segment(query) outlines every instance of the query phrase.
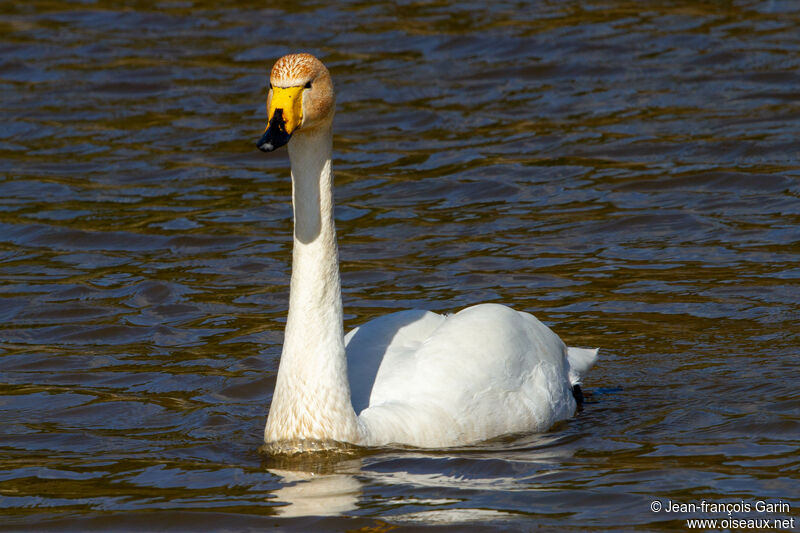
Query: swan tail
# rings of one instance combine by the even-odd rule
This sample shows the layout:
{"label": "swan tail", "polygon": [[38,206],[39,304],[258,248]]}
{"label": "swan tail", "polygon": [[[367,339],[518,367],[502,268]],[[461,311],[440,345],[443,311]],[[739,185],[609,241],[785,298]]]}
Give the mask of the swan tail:
{"label": "swan tail", "polygon": [[582,377],[596,361],[598,353],[598,349],[591,349],[567,347],[567,359],[570,367],[569,374],[570,383],[574,386],[579,385]]}

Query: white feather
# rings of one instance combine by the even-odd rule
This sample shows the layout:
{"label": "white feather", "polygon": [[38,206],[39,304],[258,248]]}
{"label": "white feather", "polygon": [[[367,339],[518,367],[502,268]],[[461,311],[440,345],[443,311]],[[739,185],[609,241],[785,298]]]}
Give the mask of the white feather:
{"label": "white feather", "polygon": [[345,339],[353,401],[365,443],[372,446],[398,443],[421,447],[454,446],[478,441],[503,434],[546,430],[556,421],[571,417],[576,407],[569,378],[570,369],[564,344],[553,332],[533,316],[498,304],[481,304],[447,317],[424,311],[405,311],[376,319],[350,332]]}
{"label": "white feather", "polygon": [[570,368],[569,377],[572,385],[580,384],[582,377],[596,361],[598,353],[598,349],[592,349],[568,347],[567,352],[567,357]]}

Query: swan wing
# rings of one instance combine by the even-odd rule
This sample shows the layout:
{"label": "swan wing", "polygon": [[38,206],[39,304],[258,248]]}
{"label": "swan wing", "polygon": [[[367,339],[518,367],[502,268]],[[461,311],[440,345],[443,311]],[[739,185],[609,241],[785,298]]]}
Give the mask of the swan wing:
{"label": "swan wing", "polygon": [[[371,445],[394,443],[425,447],[437,447],[474,442],[509,433],[546,430],[556,421],[571,417],[576,406],[571,390],[570,367],[567,348],[557,335],[533,316],[498,304],[481,304],[448,316],[420,314],[407,330],[392,337],[382,356],[371,355],[380,360],[370,387],[368,405],[360,412],[359,421]],[[375,326],[389,337],[392,326],[388,323]],[[390,321],[403,321],[397,312]]]}
{"label": "swan wing", "polygon": [[346,349],[351,400],[354,409],[357,415],[369,405],[376,378],[380,368],[382,374],[392,373],[397,365],[396,361],[404,361],[445,321],[445,317],[430,311],[420,310],[406,310],[379,317],[351,330],[344,339]]}

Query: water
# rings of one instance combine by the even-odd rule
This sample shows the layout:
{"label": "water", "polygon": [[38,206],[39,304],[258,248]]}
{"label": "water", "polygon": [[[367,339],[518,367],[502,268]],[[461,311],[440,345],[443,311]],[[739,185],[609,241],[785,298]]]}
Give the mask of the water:
{"label": "water", "polygon": [[[0,109],[0,530],[341,530],[439,527],[446,530],[686,530],[685,518],[728,518],[725,512],[652,512],[652,502],[785,502],[790,510],[733,513],[737,518],[798,518],[800,399],[797,392],[800,234],[800,7],[794,1],[666,2],[498,2],[364,3],[317,1],[262,4],[190,2],[128,3],[40,1],[0,7]],[[588,403],[581,414],[542,435],[514,436],[458,451],[385,450],[284,461],[258,453],[280,353],[290,267],[290,185],[285,150],[265,156],[253,146],[263,129],[266,70],[280,54],[301,50],[317,53],[331,69],[338,91],[335,149],[337,215],[347,328],[389,311],[417,306],[447,313],[481,301],[504,302],[536,314],[572,345],[601,347],[601,360],[584,382]]]}

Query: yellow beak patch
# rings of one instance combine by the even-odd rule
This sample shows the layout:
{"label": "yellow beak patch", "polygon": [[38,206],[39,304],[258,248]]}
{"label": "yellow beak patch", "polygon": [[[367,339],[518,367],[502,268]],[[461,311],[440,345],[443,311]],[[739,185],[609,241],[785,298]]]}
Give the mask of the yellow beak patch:
{"label": "yellow beak patch", "polygon": [[283,88],[277,87],[272,87],[272,95],[268,107],[268,123],[271,121],[276,110],[281,109],[283,118],[285,122],[286,133],[290,135],[295,129],[301,125],[303,117],[302,102],[304,86]]}

